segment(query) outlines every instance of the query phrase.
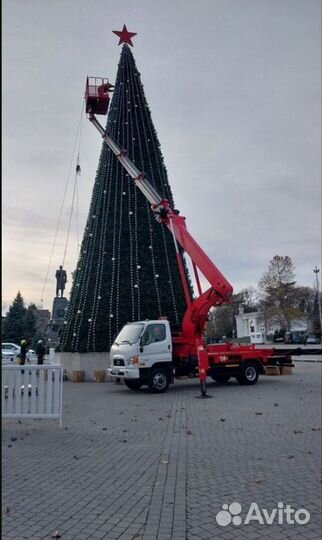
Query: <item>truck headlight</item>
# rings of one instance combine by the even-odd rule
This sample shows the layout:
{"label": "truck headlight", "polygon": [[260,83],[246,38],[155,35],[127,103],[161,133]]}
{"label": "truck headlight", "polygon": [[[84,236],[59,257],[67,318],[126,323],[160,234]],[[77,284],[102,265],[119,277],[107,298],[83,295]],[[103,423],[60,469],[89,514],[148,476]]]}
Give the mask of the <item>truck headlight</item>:
{"label": "truck headlight", "polygon": [[127,360],[127,365],[129,366],[133,365],[137,365],[139,362],[138,356],[134,356]]}

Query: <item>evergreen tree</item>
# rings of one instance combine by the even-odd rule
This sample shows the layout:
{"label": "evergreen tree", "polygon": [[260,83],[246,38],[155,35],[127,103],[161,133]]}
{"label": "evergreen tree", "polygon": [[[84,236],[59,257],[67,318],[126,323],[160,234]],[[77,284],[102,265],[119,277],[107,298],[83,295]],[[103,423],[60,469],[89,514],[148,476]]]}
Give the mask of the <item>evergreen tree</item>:
{"label": "evergreen tree", "polygon": [[[173,326],[179,326],[186,308],[185,300],[172,237],[166,227],[157,223],[146,200],[107,145],[103,143],[79,259],[74,275],[69,306],[61,337],[61,351],[108,351],[114,338],[124,324],[131,321],[167,316]],[[113,96],[110,107],[106,129],[122,148],[126,149],[130,158],[140,170],[145,172],[146,176],[162,197],[168,199],[174,208],[174,202],[158,140],[135,61],[128,45],[123,44]]]}
{"label": "evergreen tree", "polygon": [[10,306],[4,323],[2,340],[5,341],[20,344],[21,339],[25,338],[25,320],[26,310],[23,298],[19,290],[11,306]]}
{"label": "evergreen tree", "polygon": [[36,312],[37,308],[35,304],[30,304],[26,310],[24,320],[24,335],[28,341],[29,346],[31,345],[33,341],[36,334]]}

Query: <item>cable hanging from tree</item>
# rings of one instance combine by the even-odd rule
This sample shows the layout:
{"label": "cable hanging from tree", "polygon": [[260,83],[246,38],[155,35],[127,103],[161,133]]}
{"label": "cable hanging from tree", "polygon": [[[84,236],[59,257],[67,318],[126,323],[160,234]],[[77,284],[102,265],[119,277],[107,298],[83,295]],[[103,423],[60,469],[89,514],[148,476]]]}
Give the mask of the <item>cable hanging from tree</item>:
{"label": "cable hanging from tree", "polygon": [[70,182],[72,167],[75,159],[76,149],[77,147],[77,156],[76,173],[74,179],[72,199],[67,235],[63,257],[63,263],[64,265],[67,249],[72,217],[74,209],[75,198],[76,200],[76,223],[77,245],[78,246],[79,231],[78,230],[78,185],[77,178],[81,171],[79,161],[81,141],[82,131],[82,123],[84,112],[84,102],[83,102],[79,121],[73,146],[72,155],[66,180],[61,204],[57,222],[52,246],[47,267],[46,275],[45,276],[41,293],[40,304],[43,307],[45,292],[47,285],[51,268],[57,240],[61,224],[63,212],[65,204],[67,192]]}

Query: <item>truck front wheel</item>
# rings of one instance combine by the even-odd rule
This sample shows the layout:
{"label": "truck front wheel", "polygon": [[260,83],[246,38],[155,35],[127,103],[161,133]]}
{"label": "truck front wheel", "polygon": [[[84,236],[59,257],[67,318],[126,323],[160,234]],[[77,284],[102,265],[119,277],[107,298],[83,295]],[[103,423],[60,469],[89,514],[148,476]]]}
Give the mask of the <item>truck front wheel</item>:
{"label": "truck front wheel", "polygon": [[259,370],[258,366],[254,363],[245,363],[245,364],[241,366],[241,370],[240,372],[236,377],[237,380],[240,385],[253,385],[257,383],[259,375]]}
{"label": "truck front wheel", "polygon": [[151,391],[155,393],[165,393],[170,383],[170,377],[169,373],[166,369],[160,368],[156,368],[151,371],[149,378],[148,386]]}
{"label": "truck front wheel", "polygon": [[124,382],[127,387],[132,390],[138,390],[141,388],[142,384],[139,380],[124,379]]}

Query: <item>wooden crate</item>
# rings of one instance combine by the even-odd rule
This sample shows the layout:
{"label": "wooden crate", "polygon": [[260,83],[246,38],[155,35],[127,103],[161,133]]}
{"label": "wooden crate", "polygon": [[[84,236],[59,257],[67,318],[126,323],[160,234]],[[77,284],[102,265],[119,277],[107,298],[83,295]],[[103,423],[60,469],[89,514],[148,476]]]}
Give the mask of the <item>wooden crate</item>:
{"label": "wooden crate", "polygon": [[265,373],[266,375],[275,376],[280,375],[280,370],[279,366],[265,366]]}
{"label": "wooden crate", "polygon": [[106,378],[106,371],[104,370],[96,370],[98,371],[94,371],[94,382],[99,382],[97,383],[105,382]]}
{"label": "wooden crate", "polygon": [[85,377],[85,373],[84,370],[79,370],[81,371],[72,371],[72,382],[84,382]]}
{"label": "wooden crate", "polygon": [[280,366],[280,374],[283,375],[292,375],[292,373],[293,371],[291,366]]}

